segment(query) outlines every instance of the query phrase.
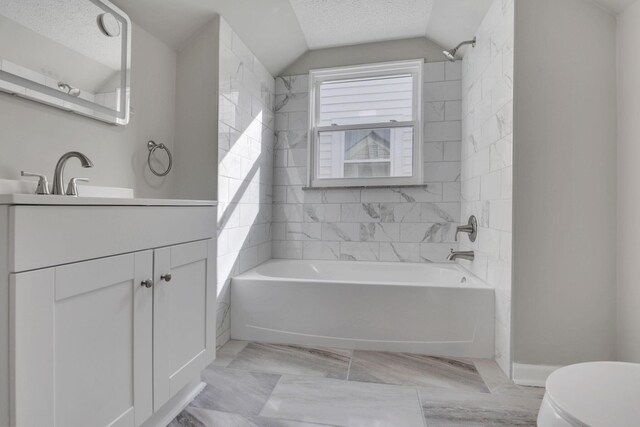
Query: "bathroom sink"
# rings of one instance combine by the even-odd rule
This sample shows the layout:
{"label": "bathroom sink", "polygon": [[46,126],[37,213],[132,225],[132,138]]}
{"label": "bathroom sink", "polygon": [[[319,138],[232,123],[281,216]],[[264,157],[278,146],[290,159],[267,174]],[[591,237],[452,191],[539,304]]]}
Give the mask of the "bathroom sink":
{"label": "bathroom sink", "polygon": [[10,180],[0,179],[0,205],[28,205],[95,206],[215,206],[216,202],[209,200],[154,199],[135,198],[133,189],[112,187],[104,187],[85,185],[78,186],[79,197],[55,195],[34,195],[36,182],[21,180]]}

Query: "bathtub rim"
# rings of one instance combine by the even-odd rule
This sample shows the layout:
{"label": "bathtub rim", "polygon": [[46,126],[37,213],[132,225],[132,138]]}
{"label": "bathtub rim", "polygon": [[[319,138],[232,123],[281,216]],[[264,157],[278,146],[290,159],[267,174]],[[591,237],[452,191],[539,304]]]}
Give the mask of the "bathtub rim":
{"label": "bathtub rim", "polygon": [[[440,262],[441,263],[414,263],[379,261],[354,261],[332,260],[305,260],[283,259],[270,259],[244,272],[231,277],[231,281],[253,281],[257,280],[269,282],[299,282],[321,284],[338,284],[372,286],[401,286],[431,288],[439,288],[469,290],[490,290],[495,292],[495,288],[460,264]],[[269,276],[259,273],[258,269],[268,263],[274,263],[279,262],[303,263],[310,262],[352,264],[359,264],[391,265],[398,266],[407,265],[437,267],[442,268],[453,269],[472,278],[464,284],[446,284],[435,282],[419,282],[401,281],[397,282],[379,281],[335,280],[320,278],[294,277],[285,277]]]}

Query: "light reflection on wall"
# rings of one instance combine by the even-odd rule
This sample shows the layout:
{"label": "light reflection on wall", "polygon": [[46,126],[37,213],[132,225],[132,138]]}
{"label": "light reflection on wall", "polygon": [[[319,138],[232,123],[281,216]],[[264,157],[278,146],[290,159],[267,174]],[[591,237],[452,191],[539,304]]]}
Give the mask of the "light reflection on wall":
{"label": "light reflection on wall", "polygon": [[230,331],[229,314],[229,287],[230,277],[241,273],[271,258],[271,227],[273,158],[274,132],[273,96],[276,82],[222,18],[221,20],[220,64],[219,75],[220,88],[219,105],[218,169],[218,260],[217,264],[218,290],[217,346],[221,346],[228,340]]}

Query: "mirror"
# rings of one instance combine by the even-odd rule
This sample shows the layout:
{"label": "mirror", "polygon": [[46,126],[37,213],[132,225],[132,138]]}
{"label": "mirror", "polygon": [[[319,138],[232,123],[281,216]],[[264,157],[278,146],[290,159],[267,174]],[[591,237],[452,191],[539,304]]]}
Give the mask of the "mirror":
{"label": "mirror", "polygon": [[92,0],[0,0],[0,90],[106,122],[123,125],[129,122],[131,23],[126,14],[108,1]]}

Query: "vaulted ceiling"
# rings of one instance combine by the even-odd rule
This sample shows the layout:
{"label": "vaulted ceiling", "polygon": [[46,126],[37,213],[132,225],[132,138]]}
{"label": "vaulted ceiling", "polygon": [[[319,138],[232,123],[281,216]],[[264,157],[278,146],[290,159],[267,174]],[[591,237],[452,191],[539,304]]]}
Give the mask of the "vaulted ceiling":
{"label": "vaulted ceiling", "polygon": [[298,0],[289,0],[297,17],[309,49],[317,49],[390,40],[410,38],[425,36],[433,5],[433,0],[324,0],[320,1]]}
{"label": "vaulted ceiling", "polygon": [[455,45],[461,40],[473,35],[492,0],[111,0],[128,13],[133,21],[175,49],[179,49],[189,37],[216,14],[222,15],[272,74],[276,75],[288,65],[307,51],[318,48],[424,36],[443,46]]}
{"label": "vaulted ceiling", "polygon": [[194,33],[217,14],[221,14],[274,76],[288,64],[308,50],[303,34],[294,12],[288,0],[110,0],[126,12],[134,22],[175,49],[179,49]]}
{"label": "vaulted ceiling", "polygon": [[[473,36],[493,0],[111,0],[128,13],[133,21],[175,49],[179,49],[186,40],[205,23],[217,14],[221,14],[272,74],[277,75],[288,65],[310,49],[315,49],[423,36],[444,47],[450,47]],[[619,13],[635,0],[584,0],[595,1],[612,13]]]}

